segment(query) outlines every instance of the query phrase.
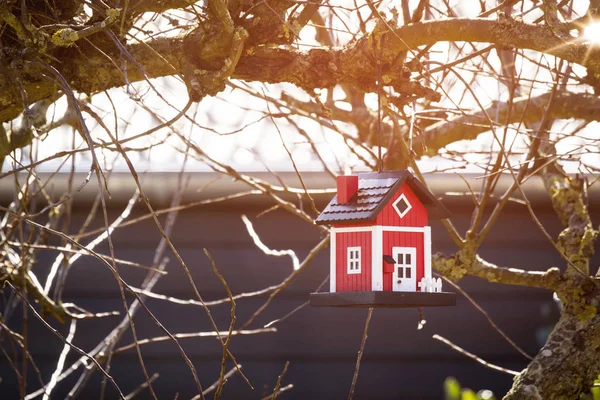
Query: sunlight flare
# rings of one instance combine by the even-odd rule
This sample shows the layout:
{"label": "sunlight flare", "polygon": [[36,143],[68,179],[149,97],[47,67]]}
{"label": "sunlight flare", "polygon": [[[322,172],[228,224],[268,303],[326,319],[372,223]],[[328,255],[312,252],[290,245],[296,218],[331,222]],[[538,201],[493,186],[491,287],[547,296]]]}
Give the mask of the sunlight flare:
{"label": "sunlight flare", "polygon": [[594,23],[586,27],[584,31],[584,38],[593,42],[600,44],[600,22],[596,23]]}

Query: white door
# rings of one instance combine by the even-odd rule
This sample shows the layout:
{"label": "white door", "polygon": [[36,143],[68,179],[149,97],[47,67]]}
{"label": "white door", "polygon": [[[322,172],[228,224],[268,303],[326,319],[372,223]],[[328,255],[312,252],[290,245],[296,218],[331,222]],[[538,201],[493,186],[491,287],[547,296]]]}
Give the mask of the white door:
{"label": "white door", "polygon": [[416,291],[416,248],[410,247],[392,247],[392,256],[396,262],[392,278],[392,291]]}

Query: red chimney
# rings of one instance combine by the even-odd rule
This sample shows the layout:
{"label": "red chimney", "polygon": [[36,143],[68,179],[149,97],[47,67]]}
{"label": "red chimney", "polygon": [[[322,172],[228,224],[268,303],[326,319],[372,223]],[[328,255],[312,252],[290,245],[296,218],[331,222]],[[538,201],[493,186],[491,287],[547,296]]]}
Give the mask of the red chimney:
{"label": "red chimney", "polygon": [[345,204],[349,202],[351,198],[355,195],[358,190],[358,176],[349,175],[351,176],[337,176],[337,200],[338,204]]}

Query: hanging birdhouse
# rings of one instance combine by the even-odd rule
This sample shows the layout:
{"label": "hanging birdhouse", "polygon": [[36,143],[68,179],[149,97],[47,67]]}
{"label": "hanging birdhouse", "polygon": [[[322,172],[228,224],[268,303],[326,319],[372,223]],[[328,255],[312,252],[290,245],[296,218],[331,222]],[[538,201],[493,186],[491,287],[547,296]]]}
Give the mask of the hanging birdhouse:
{"label": "hanging birdhouse", "polygon": [[431,229],[428,225],[428,219],[441,219],[449,217],[449,212],[438,199],[407,170],[376,173],[360,173],[352,176],[337,176],[337,193],[316,220],[317,224],[330,225],[330,292],[311,293],[310,302],[312,306],[325,307],[418,307],[455,305],[455,293],[442,292],[442,279],[432,277],[431,260]]}

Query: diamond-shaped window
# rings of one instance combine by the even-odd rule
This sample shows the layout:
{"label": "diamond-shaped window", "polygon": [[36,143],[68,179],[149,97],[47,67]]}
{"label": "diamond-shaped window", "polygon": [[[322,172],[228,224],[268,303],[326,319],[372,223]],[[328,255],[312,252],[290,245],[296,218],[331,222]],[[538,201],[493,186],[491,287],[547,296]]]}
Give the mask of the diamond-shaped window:
{"label": "diamond-shaped window", "polygon": [[397,200],[393,203],[393,207],[396,211],[398,214],[400,218],[402,218],[409,212],[412,207],[413,206],[409,203],[404,194],[401,194]]}

